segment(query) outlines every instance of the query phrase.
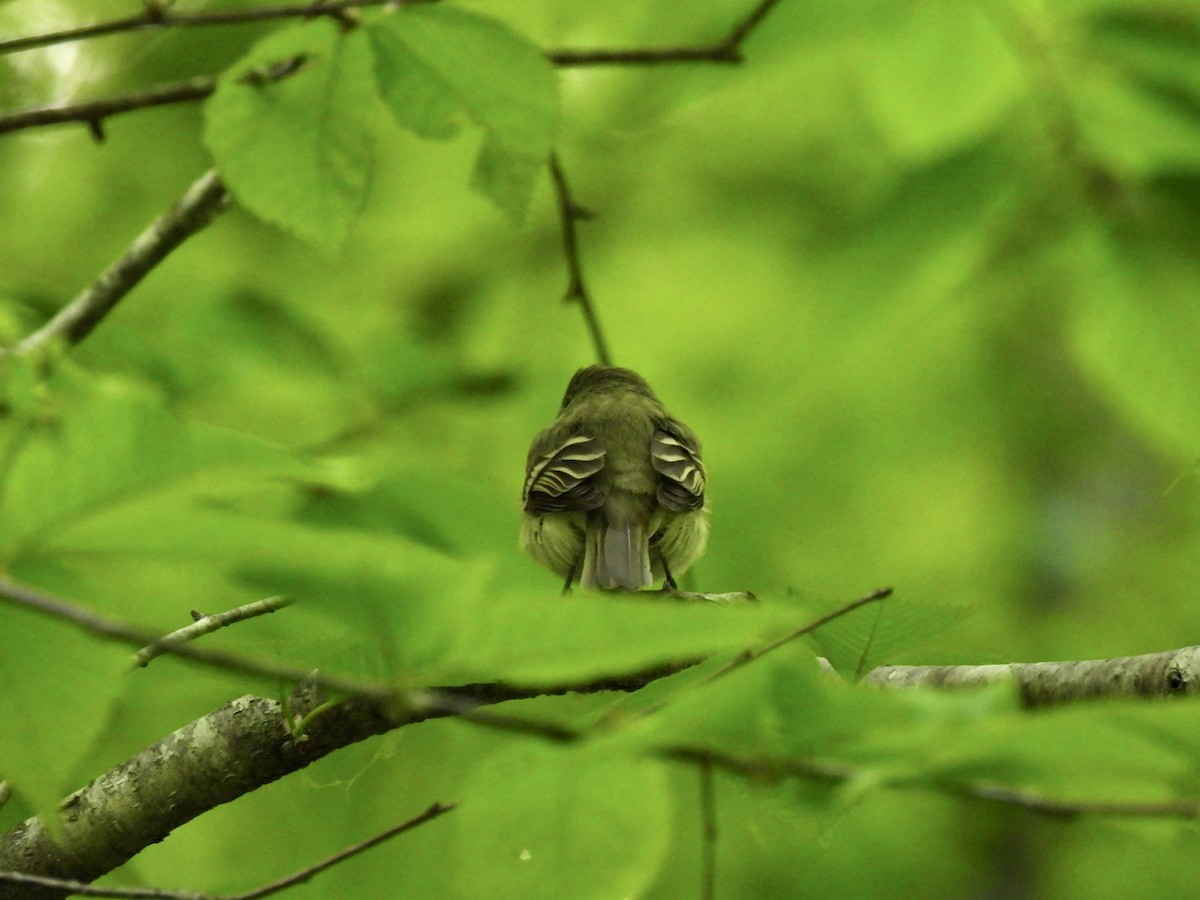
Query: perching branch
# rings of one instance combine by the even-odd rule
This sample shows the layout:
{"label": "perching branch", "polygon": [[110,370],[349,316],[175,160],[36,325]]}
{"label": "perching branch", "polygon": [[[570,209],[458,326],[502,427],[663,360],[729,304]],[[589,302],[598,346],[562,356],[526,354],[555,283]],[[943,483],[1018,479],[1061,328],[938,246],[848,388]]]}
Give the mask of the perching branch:
{"label": "perching branch", "polygon": [[0,882],[37,888],[55,889],[56,894],[67,893],[79,896],[118,898],[129,900],[259,900],[310,880],[322,872],[394,837],[418,827],[455,809],[457,805],[436,803],[420,814],[290,875],[253,890],[234,894],[217,895],[193,891],[180,891],[157,888],[134,888],[96,887],[82,882],[21,873],[0,871]]}
{"label": "perching branch", "polygon": [[73,345],[83,340],[126,294],[131,290],[156,266],[188,238],[203,229],[228,206],[229,196],[215,170],[210,170],[195,182],[177,203],[140,235],[116,261],[43,327],[21,341],[11,352],[24,356],[36,356],[58,340]]}
{"label": "perching branch", "polygon": [[597,362],[603,365],[613,365],[606,341],[592,302],[584,281],[577,240],[576,223],[591,217],[590,213],[576,203],[556,153],[550,156],[549,165],[560,215],[564,255],[568,272],[568,284],[564,297],[567,302],[576,302],[581,309],[596,355]]}
{"label": "perching branch", "polygon": [[153,659],[174,647],[238,622],[266,614],[272,613],[289,605],[291,601],[283,597],[271,597],[249,603],[225,612],[212,615],[205,615],[193,610],[194,622],[169,634],[162,637],[139,650],[136,655],[136,665],[143,668]]}
{"label": "perching branch", "polygon": [[925,685],[951,688],[984,686],[1001,683],[1016,683],[1025,706],[1038,706],[1103,697],[1134,697],[1175,696],[1194,693],[1200,688],[1200,645],[1179,649],[1128,657],[1075,661],[1019,663],[971,666],[881,666],[871,671],[864,679],[866,683],[888,688]]}

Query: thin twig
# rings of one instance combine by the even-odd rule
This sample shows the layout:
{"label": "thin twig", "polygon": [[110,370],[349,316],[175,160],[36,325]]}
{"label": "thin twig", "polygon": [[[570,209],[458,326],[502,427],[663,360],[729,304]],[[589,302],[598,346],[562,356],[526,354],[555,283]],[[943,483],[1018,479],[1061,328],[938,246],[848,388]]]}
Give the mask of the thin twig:
{"label": "thin twig", "polygon": [[800,628],[768,644],[747,649],[705,679],[701,684],[706,684],[758,659],[784,645],[813,632],[832,621],[848,614],[870,603],[885,599],[893,594],[891,587],[876,590],[828,613]]}
{"label": "thin twig", "polygon": [[573,49],[564,48],[546,51],[545,55],[556,67],[577,68],[600,66],[652,66],[694,63],[737,64],[744,61],[739,51],[723,42],[714,45],[669,47]]}
{"label": "thin twig", "polygon": [[322,872],[383,842],[435,819],[456,808],[458,804],[435,803],[422,813],[404,822],[387,829],[372,837],[288,876],[247,892],[220,895],[194,891],[184,891],[156,888],[99,887],[80,882],[15,872],[0,872],[0,884],[4,882],[67,891],[74,895],[132,900],[257,900],[280,892],[297,884],[306,882]]}
{"label": "thin twig", "polygon": [[[348,9],[378,5],[388,0],[345,0],[341,2],[319,3],[209,13],[177,14],[152,6],[143,14],[89,26],[0,41],[0,54],[138,29],[214,25],[232,25],[277,18],[345,15]],[[103,122],[108,117],[130,111],[205,99],[213,93],[219,77],[214,74],[112,97],[0,113],[0,133],[71,122],[83,122],[98,140],[103,139]],[[560,49],[545,51],[545,57],[555,66],[563,68],[606,66],[650,66],[696,63],[736,64],[743,61],[741,45],[779,0],[763,0],[719,41],[710,45],[649,48]],[[437,0],[409,0],[410,4]]]}
{"label": "thin twig", "polygon": [[560,214],[564,254],[568,272],[568,285],[564,298],[568,302],[577,302],[582,312],[596,353],[597,361],[603,365],[612,365],[606,341],[584,280],[579,253],[576,226],[576,222],[590,218],[590,213],[578,205],[573,196],[557,155],[551,154],[549,164]]}
{"label": "thin twig", "polygon": [[[1084,815],[1155,818],[1200,818],[1200,800],[1141,802],[1066,800],[996,783],[925,778],[918,775],[886,781],[886,787],[928,790],[962,798],[998,803],[1058,817]],[[700,747],[681,745],[665,745],[648,749],[652,755],[663,759],[705,764],[744,776],[761,779],[792,777],[834,783],[861,781],[867,777],[868,771],[852,764],[822,760],[740,756]],[[481,726],[506,732],[522,734],[559,744],[581,743],[591,737],[595,731],[522,716],[479,709],[480,703],[469,697],[459,698],[442,691],[428,691],[418,694],[413,707],[440,715],[451,715]]]}
{"label": "thin twig", "polygon": [[744,61],[741,45],[761,23],[780,0],[761,0],[748,14],[734,24],[724,38],[710,45],[683,47],[548,51],[546,55],[555,65],[575,67],[604,65],[647,66],[693,63],[739,64]]}
{"label": "thin twig", "polygon": [[221,613],[200,616],[192,623],[166,635],[139,650],[135,656],[136,667],[145,667],[153,659],[174,647],[241,621],[274,612],[289,605],[292,601],[280,596],[276,596],[252,602]]}
{"label": "thin twig", "polygon": [[159,3],[148,3],[140,14],[102,22],[35,35],[0,40],[0,54],[9,53],[125,32],[141,30],[248,24],[267,20],[329,16],[340,20],[348,10],[394,3],[404,5],[435,0],[314,0],[308,3],[258,7],[248,9],[175,14]]}
{"label": "thin twig", "polygon": [[174,206],[160,217],[135,240],[117,260],[44,326],[21,341],[13,352],[23,356],[35,356],[57,341],[64,340],[71,345],[79,343],[112,309],[131,290],[156,266],[187,239],[207,226],[228,204],[229,196],[215,170],[210,170],[198,179]]}
{"label": "thin twig", "polygon": [[569,726],[481,709],[484,705],[493,702],[489,699],[480,699],[468,695],[434,689],[415,693],[410,699],[414,709],[460,718],[492,729],[530,735],[555,743],[575,743],[585,738],[585,733]]}
{"label": "thin twig", "polygon": [[[1200,818],[1200,800],[1171,800],[1159,802],[1140,802],[1069,800],[1052,797],[1036,792],[988,782],[958,782],[910,776],[887,781],[883,787],[929,790],[962,798],[1001,804],[1048,816],[1063,818],[1091,815],[1133,818]],[[751,778],[762,779],[793,777],[830,783],[845,783],[867,778],[869,773],[857,766],[827,761],[738,756],[704,748],[668,747],[660,751],[667,758],[700,763],[706,761],[715,767]]]}
{"label": "thin twig", "polygon": [[[305,680],[332,692],[387,703],[398,699],[396,691],[386,685],[329,675],[304,669],[199,648],[185,644],[171,644],[162,648],[167,652],[217,669],[297,684]],[[141,648],[155,643],[160,637],[97,614],[88,609],[23,585],[0,579],[0,600],[6,600],[28,609],[68,622],[85,631],[102,638]]]}
{"label": "thin twig", "polygon": [[[131,31],[206,26],[238,25],[277,19],[329,16],[342,21],[348,11],[394,3],[408,6],[437,0],[314,0],[308,3],[195,13],[173,13],[160,3],[147,3],[142,14],[57,31],[0,40],[0,54],[4,54]],[[546,52],[550,61],[559,66],[627,65],[652,65],[697,62],[720,63],[738,63],[742,61],[740,45],[780,0],[763,0],[736,23],[722,40],[710,45],[676,47],[585,50],[562,49]]]}
{"label": "thin twig", "polygon": [[421,814],[388,829],[372,837],[335,854],[322,861],[296,873],[257,890],[229,896],[222,900],[256,900],[298,884],[306,882],[316,875],[383,842],[435,819],[456,808],[458,803],[445,804],[435,803]]}
{"label": "thin twig", "polygon": [[703,760],[699,763],[700,815],[702,828],[701,843],[702,870],[701,893],[702,900],[714,900],[716,893],[716,857],[718,833],[712,761]]}
{"label": "thin twig", "polygon": [[109,116],[130,111],[204,99],[211,95],[216,88],[217,78],[212,76],[198,76],[182,82],[154,86],[148,89],[108,98],[102,98],[55,106],[46,106],[0,113],[0,133],[71,122],[85,122],[95,134],[104,135],[99,125]]}

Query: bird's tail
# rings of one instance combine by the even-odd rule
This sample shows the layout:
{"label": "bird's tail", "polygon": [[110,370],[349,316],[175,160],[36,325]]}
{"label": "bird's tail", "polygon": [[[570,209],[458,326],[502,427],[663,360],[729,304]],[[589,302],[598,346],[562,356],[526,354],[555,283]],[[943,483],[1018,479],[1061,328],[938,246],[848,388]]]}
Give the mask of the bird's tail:
{"label": "bird's tail", "polygon": [[598,516],[588,522],[583,570],[581,581],[583,589],[624,590],[639,590],[650,586],[653,581],[646,527],[640,524],[607,522]]}

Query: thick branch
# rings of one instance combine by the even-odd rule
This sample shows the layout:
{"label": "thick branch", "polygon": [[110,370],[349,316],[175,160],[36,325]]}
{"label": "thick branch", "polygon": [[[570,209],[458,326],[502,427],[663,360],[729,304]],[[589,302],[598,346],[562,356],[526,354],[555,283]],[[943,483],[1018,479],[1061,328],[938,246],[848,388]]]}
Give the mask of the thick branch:
{"label": "thick branch", "polygon": [[[583,683],[547,688],[531,688],[495,683],[432,690],[444,703],[403,706],[355,698],[330,705],[308,719],[303,736],[292,736],[288,716],[295,708],[285,711],[277,701],[247,695],[184,727],[74,793],[60,804],[61,832],[54,836],[39,817],[28,820],[0,837],[0,869],[88,882],[128,861],[141,850],[197,816],[300,769],[338,749],[399,727],[455,714],[460,707],[471,717],[483,705],[552,694],[631,691],[680,670],[678,666]],[[65,896],[64,892],[14,886],[1,893],[8,900],[48,900]],[[301,698],[304,704],[318,705],[319,698]]]}
{"label": "thick branch", "polygon": [[62,340],[72,345],[80,343],[126,294],[156,266],[188,238],[208,225],[228,204],[228,195],[215,170],[210,170],[194,183],[179,201],[142,233],[114,263],[42,328],[25,338],[14,350],[18,355],[36,356],[54,342]]}
{"label": "thick branch", "polygon": [[871,671],[864,679],[867,683],[883,687],[908,687],[922,685],[941,687],[970,687],[1004,683],[1017,683],[1024,704],[1032,707],[1102,697],[1174,696],[1193,693],[1200,689],[1200,645],[1185,648],[1129,657],[1075,661],[1019,663],[972,666],[882,666]]}
{"label": "thick branch", "polygon": [[308,882],[317,875],[382,843],[433,820],[456,808],[457,804],[435,803],[418,815],[382,831],[375,835],[288,876],[251,890],[234,894],[214,895],[195,892],[154,888],[137,888],[95,887],[79,881],[0,871],[0,885],[6,882],[18,885],[49,888],[59,893],[82,896],[121,898],[128,900],[258,900],[284,891],[295,885]]}
{"label": "thick branch", "polygon": [[[0,837],[0,869],[88,882],[126,862],[149,844],[160,841],[176,828],[204,812],[293,772],[341,747],[416,719],[393,718],[363,701],[346,701],[319,716],[303,740],[292,740],[278,702],[246,696],[182,728],[65,799],[60,807],[60,832],[55,836],[39,818],[31,819]],[[12,887],[5,896],[14,899],[65,897],[62,892]]]}

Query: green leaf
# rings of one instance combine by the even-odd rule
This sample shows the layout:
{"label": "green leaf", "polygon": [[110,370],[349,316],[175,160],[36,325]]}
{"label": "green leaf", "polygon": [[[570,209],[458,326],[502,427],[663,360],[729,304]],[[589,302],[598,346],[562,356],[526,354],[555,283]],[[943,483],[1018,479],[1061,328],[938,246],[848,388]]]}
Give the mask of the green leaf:
{"label": "green leaf", "polygon": [[1080,266],[1073,284],[1078,291],[1069,331],[1072,353],[1092,382],[1137,429],[1168,450],[1193,458],[1200,447],[1200,407],[1196,400],[1196,387],[1200,382],[1200,306],[1196,301],[1196,286],[1200,279],[1190,236],[1125,233],[1109,234],[1090,228],[1070,250],[1072,262]]}
{"label": "green leaf", "polygon": [[[164,493],[203,479],[227,484],[233,471],[247,472],[257,481],[264,471],[284,472],[289,458],[266,443],[215,428],[185,423],[170,413],[155,392],[137,383],[114,377],[90,376],[64,362],[50,381],[32,388],[19,377],[7,380],[10,396],[18,383],[22,392],[33,391],[38,397],[0,422],[3,474],[0,480],[0,568],[10,567],[23,557],[71,551],[70,534],[91,520],[100,519],[127,505],[143,502],[153,505]],[[159,516],[159,529],[166,520]]]}
{"label": "green leaf", "polygon": [[463,787],[464,803],[454,814],[461,860],[470,862],[458,868],[459,897],[573,898],[642,897],[662,861],[671,833],[671,800],[661,763],[630,758],[601,743],[563,749],[527,740],[482,760]]}
{"label": "green leaf", "polygon": [[374,49],[380,94],[400,125],[423,137],[443,139],[457,133],[458,117],[464,115],[486,132],[472,184],[517,220],[522,219],[538,175],[549,154],[557,126],[559,104],[556,73],[538,48],[497,21],[450,6],[409,6],[366,22],[365,27]]}
{"label": "green leaf", "polygon": [[8,780],[41,812],[53,813],[59,800],[78,786],[71,781],[107,723],[124,685],[122,677],[128,670],[130,652],[56,620],[8,606],[0,599],[0,635],[4,636],[0,659],[0,725],[0,780]]}
{"label": "green leaf", "polygon": [[950,0],[935,0],[903,6],[894,29],[873,29],[855,67],[863,73],[866,104],[899,154],[917,160],[938,157],[975,141],[997,126],[1024,91],[1025,82],[1018,60],[986,11],[975,6]]}
{"label": "green leaf", "polygon": [[[333,23],[321,19],[271,33],[222,76],[215,93],[205,104],[205,138],[222,176],[238,201],[264,220],[277,224],[324,251],[335,254],[345,241],[351,224],[364,202],[372,163],[377,102],[373,85],[371,49],[359,32],[342,33]],[[296,60],[294,72],[278,74],[289,60]]]}
{"label": "green leaf", "polygon": [[919,603],[897,597],[873,604],[829,622],[814,633],[812,638],[822,654],[839,673],[848,678],[860,678],[876,666],[893,661],[896,654],[958,624],[974,611],[969,607]]}
{"label": "green leaf", "polygon": [[375,536],[349,531],[308,529],[308,537],[294,530],[295,541],[282,535],[268,547],[249,575],[262,590],[284,594],[344,622],[351,620],[377,643],[389,675],[420,684],[451,684],[499,680],[528,686],[553,685],[637,672],[662,664],[679,663],[756,643],[762,635],[781,628],[779,614],[756,607],[718,608],[680,603],[648,595],[628,598],[590,594],[563,596],[495,587],[490,561],[465,562],[393,536]]}
{"label": "green leaf", "polygon": [[826,700],[815,659],[804,649],[788,648],[778,650],[709,683],[685,684],[662,707],[643,719],[635,720],[626,733],[636,741],[654,747],[694,747],[737,756],[776,757],[812,749],[818,737],[840,727],[834,708]]}

